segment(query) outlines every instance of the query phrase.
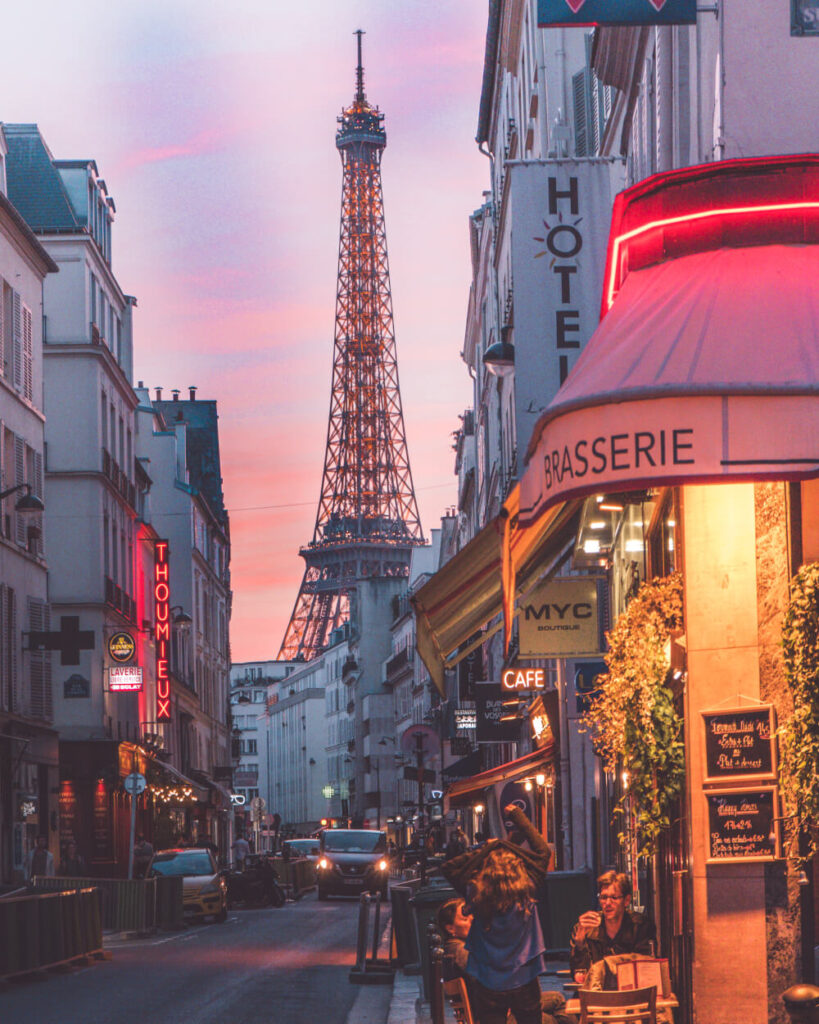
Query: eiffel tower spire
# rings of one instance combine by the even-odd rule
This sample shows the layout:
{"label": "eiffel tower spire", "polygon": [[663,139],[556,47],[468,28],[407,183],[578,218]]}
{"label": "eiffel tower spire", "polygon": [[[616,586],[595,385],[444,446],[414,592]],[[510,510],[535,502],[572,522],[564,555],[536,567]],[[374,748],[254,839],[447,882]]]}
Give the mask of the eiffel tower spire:
{"label": "eiffel tower spire", "polygon": [[399,388],[380,166],[386,139],[382,113],[365,98],[361,29],[357,31],[358,60],[354,101],[339,116],[336,139],[343,170],[332,389],[322,485],[312,542],[299,551],[307,566],[279,655],[281,659],[313,658],[326,647],[331,632],[349,618],[349,598],[358,580],[408,576],[411,547],[424,543],[410,469]]}

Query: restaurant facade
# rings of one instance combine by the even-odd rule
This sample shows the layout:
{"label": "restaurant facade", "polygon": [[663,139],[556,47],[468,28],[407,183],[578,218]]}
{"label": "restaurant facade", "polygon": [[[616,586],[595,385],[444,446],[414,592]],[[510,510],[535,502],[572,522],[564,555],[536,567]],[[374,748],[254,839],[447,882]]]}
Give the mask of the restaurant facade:
{"label": "restaurant facade", "polygon": [[[816,208],[815,105],[815,55],[783,4],[744,6],[729,0],[688,12],[687,23],[548,27],[539,17],[548,4],[500,0],[490,6],[478,139],[489,150],[492,188],[473,217],[473,272],[464,356],[475,379],[475,405],[458,436],[459,509],[466,522],[461,549],[417,594],[418,648],[443,696],[462,702],[463,661],[475,658],[483,679],[498,687],[508,670],[543,669],[543,685],[508,696],[518,742],[483,745],[483,773],[453,781],[447,798],[462,814],[486,817],[504,785],[515,778],[536,795],[544,833],[557,847],[559,869],[594,873],[612,865],[631,874],[637,903],[657,920],[660,955],[670,959],[677,1021],[785,1021],[782,994],[792,983],[813,980],[816,908],[813,864],[808,843],[812,783],[794,749],[807,713],[800,658],[817,559],[816,488]],[[609,160],[612,207],[590,215],[584,183]],[[525,176],[539,175],[540,230],[527,232],[517,192]],[[590,318],[585,297],[567,304],[582,273],[596,283],[599,314]],[[593,613],[601,643],[574,642]],[[578,580],[593,581],[597,602],[571,596]],[[515,251],[539,267],[540,278],[521,277]],[[557,307],[527,315],[551,288]],[[601,220],[610,228],[602,256],[594,243]],[[506,365],[494,382],[483,370],[499,356]],[[574,70],[578,39],[586,43],[586,67]],[[541,368],[554,362],[561,377],[556,387]]]}

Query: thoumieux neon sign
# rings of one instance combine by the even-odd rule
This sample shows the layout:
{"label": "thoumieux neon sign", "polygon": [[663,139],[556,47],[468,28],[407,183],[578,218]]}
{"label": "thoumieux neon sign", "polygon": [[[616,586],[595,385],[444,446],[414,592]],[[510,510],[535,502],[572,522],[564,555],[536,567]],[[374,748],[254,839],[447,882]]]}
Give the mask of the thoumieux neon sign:
{"label": "thoumieux neon sign", "polygon": [[154,587],[155,616],[156,666],[156,721],[169,721],[171,717],[170,706],[169,656],[170,648],[170,631],[169,548],[168,541],[157,540],[155,546]]}

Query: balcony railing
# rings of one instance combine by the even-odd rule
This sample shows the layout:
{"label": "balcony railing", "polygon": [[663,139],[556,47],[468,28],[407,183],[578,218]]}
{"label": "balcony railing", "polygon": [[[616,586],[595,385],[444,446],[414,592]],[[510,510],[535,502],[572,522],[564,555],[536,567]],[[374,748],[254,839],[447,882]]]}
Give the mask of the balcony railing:
{"label": "balcony railing", "polygon": [[106,576],[104,581],[105,597],[105,603],[114,609],[119,613],[128,621],[132,623],[136,622],[136,605],[134,599],[129,595],[117,584],[111,578]]}
{"label": "balcony railing", "polygon": [[107,449],[102,448],[102,465],[103,473],[122,497],[132,508],[136,508],[136,489],[134,484],[129,481],[127,474],[117,463]]}
{"label": "balcony railing", "polygon": [[414,660],[414,651],[409,648],[405,648],[398,652],[391,658],[387,662],[385,668],[387,682],[393,682],[396,677],[411,667]]}

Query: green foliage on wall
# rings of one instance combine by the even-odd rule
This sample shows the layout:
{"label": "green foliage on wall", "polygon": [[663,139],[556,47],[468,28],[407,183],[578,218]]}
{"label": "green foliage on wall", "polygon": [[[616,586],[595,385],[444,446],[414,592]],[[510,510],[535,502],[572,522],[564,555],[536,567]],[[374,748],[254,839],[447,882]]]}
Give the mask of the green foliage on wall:
{"label": "green foliage on wall", "polygon": [[[786,811],[791,821],[787,848],[789,858],[799,866],[816,852],[819,827],[819,562],[802,567],[791,582],[791,599],[783,621],[783,646],[786,677],[793,700],[793,716],[779,726],[780,752],[779,778]],[[808,838],[808,849],[799,849],[800,834]]]}
{"label": "green foliage on wall", "polygon": [[609,772],[627,771],[627,789],[620,807],[627,802],[635,817],[639,855],[648,858],[656,852],[658,837],[670,824],[671,805],[681,792],[685,776],[685,760],[682,719],[675,711],[672,690],[667,684],[671,637],[683,629],[683,587],[681,574],[675,573],[643,584],[608,635],[609,649],[605,656],[609,674],[598,677],[599,694],[584,716],[583,723],[590,731],[594,747]]}

